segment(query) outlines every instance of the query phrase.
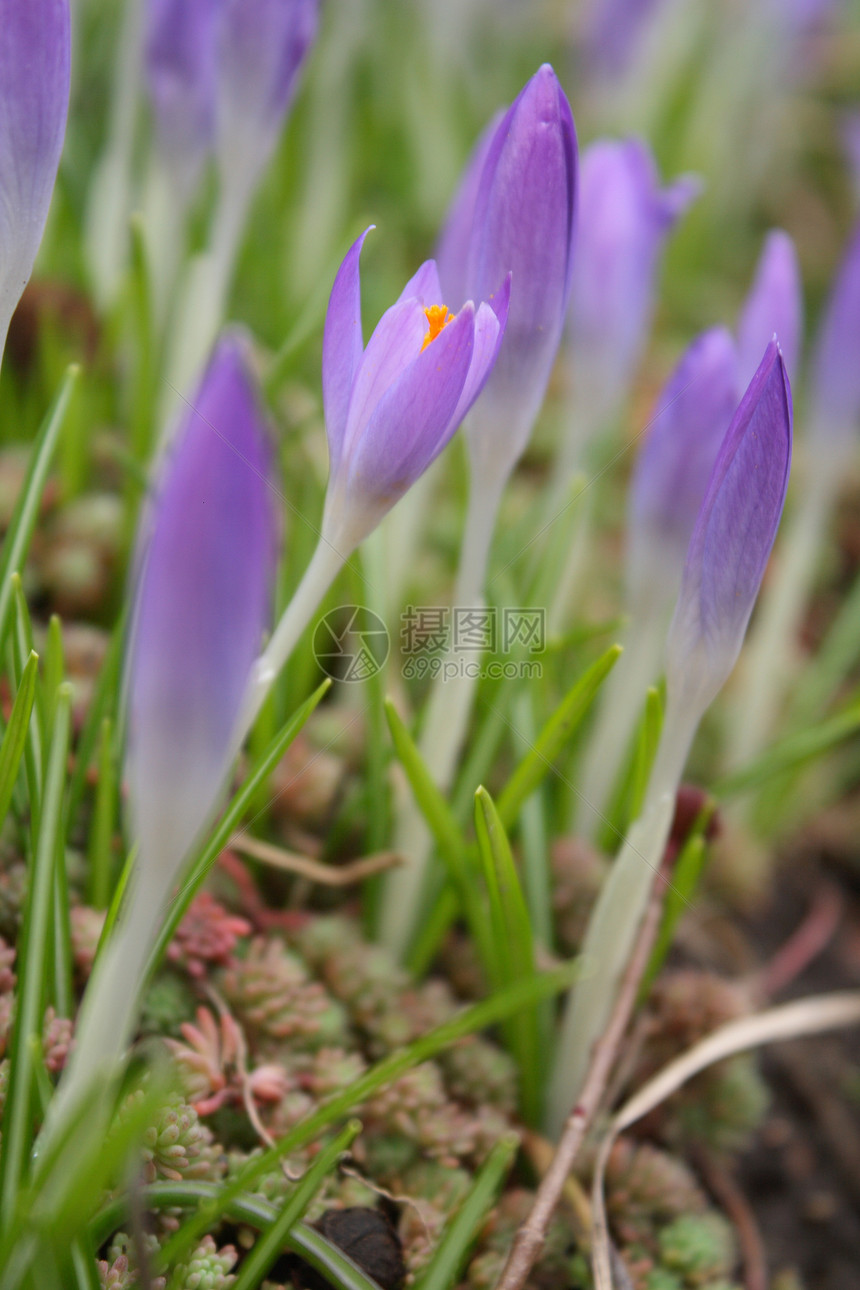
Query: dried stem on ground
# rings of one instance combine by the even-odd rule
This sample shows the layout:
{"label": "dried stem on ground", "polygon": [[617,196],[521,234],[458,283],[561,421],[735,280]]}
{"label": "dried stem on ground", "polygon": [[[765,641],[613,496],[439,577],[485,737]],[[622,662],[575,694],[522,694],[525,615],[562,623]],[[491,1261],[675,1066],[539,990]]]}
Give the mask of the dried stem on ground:
{"label": "dried stem on ground", "polygon": [[327,865],[242,833],[236,833],[229,839],[228,847],[281,870],[307,879],[312,882],[332,887],[341,887],[355,884],[367,878],[400,866],[403,862],[401,855],[390,852],[381,852],[338,866]]}
{"label": "dried stem on ground", "polygon": [[521,1290],[543,1246],[550,1222],[587,1131],[601,1103],[611,1071],[637,999],[640,983],[648,964],[661,913],[665,885],[662,877],[656,885],[641,923],[634,948],[621,982],[620,990],[606,1029],[594,1046],[591,1061],[581,1093],[567,1120],[552,1161],[538,1189],[531,1212],[518,1231],[496,1290]]}

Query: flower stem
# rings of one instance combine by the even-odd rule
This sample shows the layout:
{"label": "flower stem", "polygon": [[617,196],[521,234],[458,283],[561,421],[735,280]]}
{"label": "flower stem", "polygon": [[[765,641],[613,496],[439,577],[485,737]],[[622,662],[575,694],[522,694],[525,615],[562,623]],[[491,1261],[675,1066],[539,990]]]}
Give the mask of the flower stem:
{"label": "flower stem", "polygon": [[582,835],[593,839],[605,821],[605,810],[639,716],[647,688],[659,673],[661,656],[665,641],[665,624],[661,615],[652,614],[632,621],[625,635],[624,652],[604,687],[597,719],[587,746],[577,813],[577,826]]}
{"label": "flower stem", "polygon": [[294,594],[276,627],[271,639],[255,665],[238,725],[237,748],[251,727],[273,683],[310,621],[325,594],[347,558],[322,536],[310,562]]}
{"label": "flower stem", "polygon": [[673,817],[677,788],[701,712],[687,702],[681,702],[670,688],[663,729],[642,812],[630,830],[602,888],[588,924],[582,948],[583,961],[592,967],[571,991],[565,1013],[549,1091],[547,1131],[551,1137],[559,1136],[570,1108],[578,1098],[592,1058],[592,1052],[611,1015],[660,868]]}
{"label": "flower stem", "polygon": [[[451,645],[440,663],[426,707],[426,718],[418,749],[436,785],[444,792],[450,788],[471,715],[478,678],[475,668],[463,672],[455,666],[461,657]],[[395,830],[393,850],[404,858],[403,866],[387,876],[381,907],[379,933],[381,943],[400,958],[406,953],[417,920],[431,847],[431,835],[422,816],[411,798],[405,803]],[[476,488],[474,471],[466,524],[454,594],[454,608],[480,609],[484,606],[483,591],[492,537],[495,529],[502,492],[507,478],[482,479]]]}

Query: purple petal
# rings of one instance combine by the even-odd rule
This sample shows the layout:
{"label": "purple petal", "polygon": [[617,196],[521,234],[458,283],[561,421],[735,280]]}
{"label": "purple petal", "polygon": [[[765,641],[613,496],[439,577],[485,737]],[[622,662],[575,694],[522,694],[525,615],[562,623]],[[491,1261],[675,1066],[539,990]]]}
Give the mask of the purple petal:
{"label": "purple petal", "polygon": [[475,316],[475,330],[473,354],[466,380],[450,425],[445,432],[443,445],[450,438],[465,418],[486,384],[496,362],[505,333],[510,297],[511,275],[508,275],[499,291],[494,293],[489,301],[481,303]]}
{"label": "purple petal", "polygon": [[440,240],[436,258],[445,297],[458,310],[469,296],[470,288],[467,277],[476,201],[487,156],[501,121],[507,114],[501,109],[493,117],[480,136],[469,159],[450,207]]}
{"label": "purple petal", "polygon": [[584,35],[584,41],[588,71],[598,70],[611,77],[618,77],[629,67],[650,23],[659,7],[666,0],[592,0],[587,13]]}
{"label": "purple petal", "polygon": [[401,301],[412,298],[418,299],[422,306],[436,305],[443,303],[449,304],[444,299],[435,260],[427,260],[406,284],[397,300]]}
{"label": "purple petal", "polygon": [[145,64],[159,147],[173,169],[191,189],[211,146],[213,134],[216,86],[216,22],[220,9],[220,0],[149,0],[147,19],[148,28]]}
{"label": "purple petal", "polygon": [[731,334],[722,327],[703,333],[688,347],[662,392],[635,467],[631,486],[628,543],[629,582],[631,598],[646,597],[648,602],[671,603],[676,593],[690,540],[716,458],[737,405],[737,355]]}
{"label": "purple petal", "polygon": [[380,400],[421,352],[423,342],[428,330],[428,321],[423,307],[415,297],[400,299],[384,313],[369,341],[355,379],[350,404],[344,443],[344,456],[351,457],[365,433],[365,427]]}
{"label": "purple petal", "polygon": [[502,120],[489,147],[476,200],[467,281],[469,299],[486,300],[510,271],[512,282],[506,339],[496,370],[516,369],[520,379],[539,386],[542,397],[559,341],[570,289],[572,240],[576,202],[576,134],[569,105],[552,68],[545,63],[529,81]]}
{"label": "purple petal", "polygon": [[68,0],[0,0],[0,356],[2,351],[8,323],[32,271],[47,217],[64,140],[69,95],[70,73],[70,33]]}
{"label": "purple petal", "polygon": [[389,508],[427,468],[456,429],[454,418],[471,364],[474,342],[475,319],[473,306],[467,304],[425,349],[419,353],[382,395],[356,440],[349,464],[351,488]]}
{"label": "purple petal", "polygon": [[705,707],[725,681],[738,656],[781,517],[790,468],[792,414],[790,386],[778,345],[772,341],[736,412],[718,456],[691,540],[683,573],[682,584],[668,641],[669,681],[684,691],[695,694]]}
{"label": "purple petal", "polygon": [[336,275],[329,301],[324,330],[322,360],[322,383],[324,412],[330,459],[330,473],[334,474],[340,461],[346,429],[348,410],[354,382],[363,355],[359,261],[363,244],[372,224],[350,248]]}
{"label": "purple petal", "polygon": [[275,530],[269,481],[270,451],[251,378],[238,340],[228,337],[220,342],[163,467],[150,509],[138,575],[127,668],[129,707],[129,787],[136,825],[143,840],[169,837],[177,857],[186,851],[213,808],[234,753],[235,726],[248,679],[269,616]]}
{"label": "purple petal", "polygon": [[745,389],[757,369],[761,355],[772,336],[777,336],[790,379],[796,375],[802,332],[803,308],[801,278],[794,244],[789,235],[781,230],[773,230],[767,235],[751,289],[742,311],[738,325],[739,385],[741,392]]}
{"label": "purple petal", "polygon": [[241,156],[235,150],[243,147],[253,150],[257,167],[265,163],[275,143],[297,87],[299,72],[317,32],[320,0],[221,0],[222,10],[218,48],[218,117],[219,153],[222,167],[241,164]]}
{"label": "purple petal", "polygon": [[853,442],[860,424],[860,265],[860,222],[858,222],[838,272],[819,333],[812,367],[812,413],[810,431],[816,438],[846,445]]}
{"label": "purple petal", "polygon": [[623,401],[646,341],[653,309],[656,274],[664,242],[676,219],[695,194],[692,182],[684,178],[667,191],[661,191],[654,161],[646,145],[637,139],[623,141],[605,140],[595,142],[583,153],[570,319],[572,349],[579,365],[597,382],[616,392],[617,401]]}

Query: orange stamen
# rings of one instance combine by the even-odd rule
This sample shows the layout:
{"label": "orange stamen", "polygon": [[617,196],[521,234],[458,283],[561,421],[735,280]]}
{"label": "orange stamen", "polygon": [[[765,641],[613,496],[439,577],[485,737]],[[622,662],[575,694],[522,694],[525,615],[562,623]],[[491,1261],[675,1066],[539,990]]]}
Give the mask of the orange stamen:
{"label": "orange stamen", "polygon": [[424,310],[429,326],[422,345],[422,352],[440,333],[445,326],[452,321],[455,315],[449,311],[445,305],[434,305]]}

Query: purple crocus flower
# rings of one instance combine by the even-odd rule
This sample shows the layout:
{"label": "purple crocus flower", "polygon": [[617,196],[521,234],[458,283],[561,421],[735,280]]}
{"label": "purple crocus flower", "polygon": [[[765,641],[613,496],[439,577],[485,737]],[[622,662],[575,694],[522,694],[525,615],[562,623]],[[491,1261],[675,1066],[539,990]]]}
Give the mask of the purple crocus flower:
{"label": "purple crocus flower", "polygon": [[628,537],[628,580],[632,613],[667,610],[676,595],[689,544],[715,460],[737,405],[737,353],[731,334],[724,328],[714,328],[698,336],[685,352],[663,390],[633,473],[630,494]]}
{"label": "purple crocus flower", "polygon": [[580,203],[575,248],[575,266],[571,296],[570,337],[578,399],[590,421],[605,423],[615,415],[625,398],[648,335],[653,308],[656,274],[664,242],[679,218],[700,190],[699,180],[685,175],[663,190],[648,145],[636,139],[623,140],[598,140],[583,152],[581,166]]}
{"label": "purple crocus flower", "polygon": [[445,305],[435,261],[427,261],[406,285],[397,301],[385,312],[366,347],[362,343],[359,260],[366,232],[352,245],[335,278],[326,319],[323,347],[323,391],[331,470],[322,536],[345,557],[363,539],[441,452],[482,390],[495,361],[505,329],[510,282],[509,277],[496,283],[492,304],[467,301],[455,315]]}
{"label": "purple crocus flower", "polygon": [[744,391],[756,370],[763,350],[774,334],[778,337],[786,368],[790,378],[796,375],[802,336],[803,306],[801,277],[793,240],[786,232],[777,229],[768,233],[756,270],[753,283],[739,318],[738,327],[739,388]]}
{"label": "purple crocus flower", "polygon": [[128,785],[144,873],[157,869],[165,899],[178,866],[215,804],[236,749],[237,720],[270,610],[270,591],[275,549],[275,526],[268,482],[270,458],[267,436],[241,341],[230,334],[220,341],[165,459],[146,520],[140,556],[127,668],[129,715]]}
{"label": "purple crocus flower", "polygon": [[840,456],[853,451],[860,422],[860,273],[860,223],[858,221],[838,272],[819,332],[812,367],[810,434],[822,449],[826,444],[828,453],[835,452]]}
{"label": "purple crocus flower", "polygon": [[791,461],[792,407],[788,377],[777,341],[771,341],[730,425],[716,461],[690,542],[682,577],[681,588],[667,643],[667,684],[676,704],[701,715],[725,682],[739,654],[782,513]]}
{"label": "purple crocus flower", "polygon": [[620,77],[628,68],[652,18],[665,0],[593,0],[586,12],[583,36],[587,60],[586,67],[589,72],[597,70],[612,78]]}
{"label": "purple crocus flower", "polygon": [[216,25],[222,0],[148,0],[145,70],[154,115],[158,148],[167,166],[172,182],[180,185],[185,193],[193,192],[213,142],[216,80]]}
{"label": "purple crocus flower", "polygon": [[319,0],[221,0],[218,46],[217,155],[224,183],[234,174],[237,185],[251,188],[271,155],[297,87],[300,70],[318,28]]}
{"label": "purple crocus flower", "polygon": [[488,471],[504,480],[523,451],[542,402],[559,342],[570,291],[577,176],[577,144],[571,108],[552,68],[547,63],[538,70],[497,124],[483,135],[469,163],[451,209],[439,248],[439,274],[446,299],[459,304],[468,299],[491,301],[508,272],[512,274],[510,306],[505,341],[487,388],[466,431],[478,478],[486,478]]}
{"label": "purple crocus flower", "polygon": [[64,139],[70,86],[70,29],[68,0],[0,0],[0,358],[11,318],[31,273],[47,218]]}

